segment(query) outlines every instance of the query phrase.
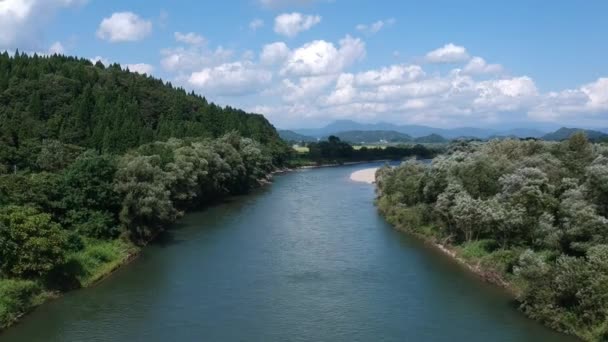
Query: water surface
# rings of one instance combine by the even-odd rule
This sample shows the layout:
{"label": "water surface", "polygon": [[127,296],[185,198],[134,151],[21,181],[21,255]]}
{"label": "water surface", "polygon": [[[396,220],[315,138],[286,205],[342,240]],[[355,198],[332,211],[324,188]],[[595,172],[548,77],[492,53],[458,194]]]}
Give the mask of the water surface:
{"label": "water surface", "polygon": [[189,215],[160,241],[145,249],[141,257],[95,287],[74,292],[41,307],[0,337],[1,342],[64,341],[468,341],[531,341],[573,341],[573,339],[553,332],[523,316],[504,292],[484,283],[442,254],[407,235],[394,231],[378,214],[373,204],[374,186],[350,181],[351,172],[375,165],[354,166],[300,171],[276,177],[274,184],[253,194]]}

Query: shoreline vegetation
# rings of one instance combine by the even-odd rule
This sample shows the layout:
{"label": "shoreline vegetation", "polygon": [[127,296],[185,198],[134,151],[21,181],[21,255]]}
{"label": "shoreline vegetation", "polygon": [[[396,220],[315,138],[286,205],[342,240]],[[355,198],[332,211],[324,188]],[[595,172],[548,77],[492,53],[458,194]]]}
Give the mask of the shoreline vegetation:
{"label": "shoreline vegetation", "polygon": [[431,165],[409,161],[397,167],[383,167],[377,173],[377,208],[395,229],[407,232],[433,245],[444,253],[487,281],[505,288],[512,293],[526,315],[558,331],[589,341],[608,341],[608,164],[608,145],[591,144],[582,132],[561,143],[509,140],[484,143],[453,143],[446,153],[434,159]]}
{"label": "shoreline vegetation", "polygon": [[[162,228],[147,240],[138,245],[126,240],[117,240],[112,242],[115,252],[112,258],[108,258],[104,261],[97,264],[90,269],[88,275],[84,277],[79,277],[80,286],[76,290],[83,290],[94,286],[102,282],[111,277],[114,273],[137,259],[145,246],[153,241],[166,228]],[[29,299],[29,303],[21,303],[21,306],[12,308],[14,312],[2,312],[0,330],[0,335],[7,329],[19,323],[19,321],[40,306],[51,300],[61,298],[63,291],[56,290],[48,291],[41,290],[37,295],[33,296]],[[373,160],[371,161],[348,162],[342,163],[318,164],[306,166],[301,166],[294,168],[277,168],[260,178],[256,187],[259,187],[271,185],[273,174],[282,174],[300,170],[330,167],[334,167],[380,162],[390,160]],[[366,169],[363,182],[373,183],[373,179],[374,175],[378,168]],[[0,293],[11,293],[0,288]],[[5,282],[0,282],[0,286],[6,286]],[[371,174],[372,180],[370,181]]]}
{"label": "shoreline vegetation", "polygon": [[116,269],[135,258],[141,248],[160,232],[181,217],[184,212],[201,208],[229,196],[244,194],[268,181],[267,177],[275,169],[285,165],[291,153],[289,146],[280,139],[275,129],[263,116],[228,107],[220,107],[199,96],[152,77],[129,72],[117,64],[107,66],[84,59],[61,56],[31,56],[21,53],[0,53],[0,220],[0,330],[12,325],[38,305],[65,292],[90,286],[106,278]]}

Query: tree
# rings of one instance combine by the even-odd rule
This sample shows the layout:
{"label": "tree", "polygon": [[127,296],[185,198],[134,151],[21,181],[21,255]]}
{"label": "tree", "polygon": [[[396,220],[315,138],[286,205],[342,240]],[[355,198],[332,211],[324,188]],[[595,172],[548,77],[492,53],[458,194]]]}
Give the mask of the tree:
{"label": "tree", "polygon": [[0,271],[7,276],[30,278],[46,275],[56,267],[65,261],[65,251],[67,247],[67,235],[58,224],[52,221],[50,215],[41,213],[32,207],[10,206],[0,210]]}
{"label": "tree", "polygon": [[165,174],[160,167],[160,159],[156,156],[138,156],[126,155],[120,160],[115,182],[115,189],[120,195],[122,199],[122,207],[120,213],[120,220],[131,239],[137,242],[145,242],[153,236],[165,224],[173,222],[179,214],[170,199],[171,195],[165,183]]}

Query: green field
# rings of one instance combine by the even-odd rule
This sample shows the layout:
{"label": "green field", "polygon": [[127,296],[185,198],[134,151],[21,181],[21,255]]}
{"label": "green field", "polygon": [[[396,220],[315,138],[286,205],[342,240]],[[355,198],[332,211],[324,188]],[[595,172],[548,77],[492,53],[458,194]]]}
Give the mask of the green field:
{"label": "green field", "polygon": [[296,152],[301,153],[307,153],[309,152],[309,148],[305,146],[293,145],[292,147]]}

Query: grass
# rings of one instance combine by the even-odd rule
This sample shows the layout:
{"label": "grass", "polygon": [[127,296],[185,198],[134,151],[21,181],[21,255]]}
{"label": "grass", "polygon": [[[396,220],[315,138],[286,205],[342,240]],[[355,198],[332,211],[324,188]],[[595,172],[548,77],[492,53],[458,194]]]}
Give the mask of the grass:
{"label": "grass", "polygon": [[291,147],[297,152],[300,153],[307,153],[309,152],[309,148],[305,146],[304,146],[295,145]]}
{"label": "grass", "polygon": [[[85,241],[85,249],[67,256],[65,267],[70,268],[70,274],[76,274],[76,279],[81,287],[89,287],[110,274],[137,253],[139,249],[131,243],[120,240],[106,241],[90,239]],[[0,330],[8,327],[13,324],[22,316],[47,300],[55,296],[51,290],[45,289],[41,282],[26,280],[0,279]]]}
{"label": "grass", "polygon": [[29,311],[34,307],[43,302],[45,298],[44,292],[39,284],[33,281],[8,279],[0,279],[0,328],[5,328],[15,323],[24,313]]}
{"label": "grass", "polygon": [[130,243],[119,240],[108,241],[92,240],[86,241],[84,249],[70,256],[71,260],[76,262],[81,268],[77,278],[82,287],[87,287],[102,279],[128,260],[130,257],[138,252],[138,248]]}

